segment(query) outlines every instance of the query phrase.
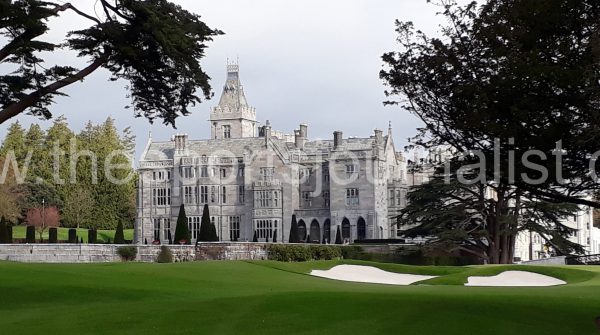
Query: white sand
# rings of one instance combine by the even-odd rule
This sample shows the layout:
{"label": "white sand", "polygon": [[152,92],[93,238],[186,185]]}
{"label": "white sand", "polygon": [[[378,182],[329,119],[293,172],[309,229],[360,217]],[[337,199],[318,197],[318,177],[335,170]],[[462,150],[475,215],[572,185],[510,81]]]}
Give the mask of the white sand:
{"label": "white sand", "polygon": [[354,265],[338,265],[328,270],[312,270],[310,274],[314,276],[338,280],[356,282],[400,285],[409,285],[415,282],[428,279],[435,278],[435,276],[416,275],[395,273],[382,270],[375,267]]}
{"label": "white sand", "polygon": [[513,286],[520,287],[543,286],[548,286],[563,285],[567,282],[545,275],[523,271],[505,271],[495,276],[481,277],[472,276],[468,278],[468,282],[464,286],[496,286],[500,287]]}

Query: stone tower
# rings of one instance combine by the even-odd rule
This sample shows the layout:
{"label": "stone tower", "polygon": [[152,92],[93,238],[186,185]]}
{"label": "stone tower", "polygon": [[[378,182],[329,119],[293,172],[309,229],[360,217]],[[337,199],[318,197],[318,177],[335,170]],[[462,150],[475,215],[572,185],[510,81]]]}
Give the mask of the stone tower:
{"label": "stone tower", "polygon": [[248,105],[244,93],[239,77],[239,65],[235,63],[227,63],[227,79],[222,92],[218,106],[212,108],[210,116],[211,128],[211,139],[217,139],[252,137],[256,137],[256,113],[254,108]]}

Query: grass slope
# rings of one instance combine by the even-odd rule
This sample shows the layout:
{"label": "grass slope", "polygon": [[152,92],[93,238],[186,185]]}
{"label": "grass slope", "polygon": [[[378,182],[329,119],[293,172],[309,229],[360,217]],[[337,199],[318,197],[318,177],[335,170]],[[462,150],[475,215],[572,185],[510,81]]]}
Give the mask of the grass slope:
{"label": "grass slope", "polygon": [[[98,230],[97,235],[98,241],[102,243],[107,242],[110,237],[111,242],[114,240],[115,230]],[[13,226],[13,238],[20,239],[25,239],[26,235],[26,226]],[[58,228],[58,240],[68,240],[68,232],[69,228]],[[78,238],[83,238],[85,244],[87,243],[88,235],[88,230],[83,228],[77,229],[77,234]],[[132,240],[134,234],[133,229],[124,229],[124,236],[126,240]],[[44,240],[47,241],[48,237],[48,230],[46,230],[43,235]],[[36,240],[40,238],[36,231]]]}
{"label": "grass slope", "polygon": [[[600,314],[600,268],[578,267],[590,279],[563,286],[542,288],[494,288],[451,286],[400,286],[365,284],[334,281],[305,275],[312,268],[326,269],[340,263],[336,261],[301,263],[215,261],[209,262],[166,264],[117,263],[107,264],[27,264],[0,262],[0,332],[4,334],[36,334],[59,333],[84,334],[280,334],[298,333],[307,334],[474,334],[598,334],[592,320]],[[453,276],[473,269],[460,267],[438,270]],[[414,271],[435,270],[423,268]]]}

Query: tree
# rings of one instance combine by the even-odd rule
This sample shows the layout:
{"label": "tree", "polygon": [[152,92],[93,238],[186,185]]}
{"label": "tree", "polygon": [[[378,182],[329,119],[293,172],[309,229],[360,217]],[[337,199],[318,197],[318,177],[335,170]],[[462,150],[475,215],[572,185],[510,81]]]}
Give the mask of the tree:
{"label": "tree", "polygon": [[78,240],[77,237],[77,230],[74,228],[69,228],[68,233],[68,243],[75,244],[76,244]]}
{"label": "tree", "polygon": [[336,233],[335,244],[342,244],[342,240],[341,235],[340,228],[338,225]]}
{"label": "tree", "polygon": [[125,240],[124,236],[123,225],[122,223],[119,223],[117,226],[114,237],[114,243],[117,244],[125,244]]}
{"label": "tree", "polygon": [[8,234],[7,223],[4,217],[2,216],[0,219],[0,244],[7,244],[8,242]]}
{"label": "tree", "polygon": [[210,241],[219,241],[219,236],[218,236],[216,227],[214,223],[212,221],[210,224],[210,234],[211,238]]}
{"label": "tree", "polygon": [[[12,169],[8,169],[5,181],[0,182],[0,216],[4,217],[9,221],[16,222],[21,216],[21,204],[26,194],[24,188],[18,185],[16,181],[15,176]],[[0,169],[3,169],[6,161],[0,157]]]}
{"label": "tree", "polygon": [[49,231],[48,235],[49,235],[48,239],[48,243],[49,243],[53,244],[58,242],[58,229],[55,227],[51,227],[50,229],[49,227]]}
{"label": "tree", "polygon": [[26,226],[26,243],[31,244],[35,243],[35,233],[36,231],[34,226]]}
{"label": "tree", "polygon": [[82,187],[82,185],[75,185],[71,191],[67,193],[62,210],[63,221],[65,222],[65,226],[80,228],[80,226],[87,227],[91,227],[92,223],[92,213],[95,206],[95,201],[90,191],[86,188]]}
{"label": "tree", "polygon": [[211,235],[211,223],[209,211],[209,208],[207,204],[205,204],[203,210],[201,219],[201,223],[199,235],[197,239],[199,241],[210,241],[212,240]]}
{"label": "tree", "polygon": [[258,242],[257,232],[255,231],[254,230],[253,238],[252,242]]}
{"label": "tree", "polygon": [[[558,245],[556,238],[564,240],[568,232],[554,220],[570,210],[567,203],[598,207],[600,203],[587,199],[588,195],[600,188],[589,168],[591,156],[600,145],[600,124],[597,120],[597,108],[600,98],[597,79],[600,72],[600,54],[597,47],[600,37],[600,4],[596,1],[576,1],[561,0],[550,2],[519,0],[490,0],[478,8],[475,2],[462,8],[451,1],[440,0],[444,14],[450,24],[442,29],[443,38],[430,38],[413,27],[412,23],[397,22],[400,51],[384,54],[383,60],[387,67],[379,74],[387,85],[388,104],[404,102],[402,107],[422,120],[426,124],[410,142],[428,149],[443,146],[453,155],[446,166],[452,166],[446,177],[458,180],[459,176],[470,175],[471,186],[459,190],[471,195],[450,201],[437,201],[437,210],[429,214],[438,216],[418,219],[436,223],[434,227],[454,226],[459,221],[483,226],[477,231],[487,234],[484,239],[491,244],[483,257],[491,263],[512,263],[516,234],[525,227],[547,237],[546,243]],[[462,247],[472,241],[470,236],[446,229],[443,233],[454,234],[454,247]],[[478,204],[477,212],[481,217],[475,221],[463,221],[474,204]],[[421,233],[434,234],[433,241],[440,240],[440,232],[431,227]],[[538,216],[546,219],[537,225],[529,219]],[[481,200],[478,192],[494,194]],[[449,190],[429,190],[431,195]],[[566,250],[576,251],[577,247],[567,246]],[[454,212],[442,211],[450,205]],[[429,196],[421,193],[418,197],[424,199]],[[407,210],[404,215],[413,215]],[[553,156],[558,159],[544,159]]]}
{"label": "tree", "polygon": [[[0,124],[13,117],[26,111],[34,116],[51,118],[49,107],[56,96],[65,95],[62,89],[82,80],[101,67],[111,72],[111,81],[122,79],[128,81],[128,95],[131,99],[136,116],[144,116],[151,121],[158,117],[166,124],[174,125],[176,117],[189,114],[188,106],[201,101],[195,92],[199,89],[207,100],[210,96],[209,76],[201,69],[199,61],[204,55],[207,42],[223,32],[210,28],[200,20],[199,16],[189,12],[177,5],[165,0],[140,1],[120,0],[113,2],[102,0],[98,3],[98,10],[90,14],[83,12],[71,4],[37,0],[22,1],[4,1],[1,5],[4,20],[0,30],[6,41],[0,48],[0,61],[7,65],[5,75],[0,76]],[[80,27],[71,27],[66,39],[57,43],[40,39],[52,35],[47,23],[51,18],[59,17],[67,12],[79,15],[87,20],[91,26],[76,30]],[[44,64],[43,53],[54,52],[62,48],[73,51],[89,61],[88,65],[79,69],[69,65]]]}
{"label": "tree", "polygon": [[273,237],[272,242],[275,243],[277,242],[277,229],[275,229],[273,233]]}
{"label": "tree", "polygon": [[289,239],[288,242],[291,243],[299,243],[299,232],[298,225],[296,219],[296,214],[292,215],[292,219],[291,223]]}
{"label": "tree", "polygon": [[180,207],[176,225],[174,240],[175,243],[186,244],[191,244],[191,238],[190,233],[188,227],[187,217],[185,212],[185,208],[183,204],[181,204]]}
{"label": "tree", "polygon": [[37,232],[39,236],[40,242],[43,241],[43,235],[46,230],[51,227],[59,227],[60,216],[57,208],[52,206],[43,208],[32,208],[27,211],[26,218],[26,222],[30,225],[35,227],[35,231]]}

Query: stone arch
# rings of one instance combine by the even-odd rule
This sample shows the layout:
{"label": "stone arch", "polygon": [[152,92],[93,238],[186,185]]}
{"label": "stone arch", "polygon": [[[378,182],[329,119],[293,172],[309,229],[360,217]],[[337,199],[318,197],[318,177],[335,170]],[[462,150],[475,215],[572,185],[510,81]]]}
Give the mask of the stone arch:
{"label": "stone arch", "polygon": [[312,242],[315,241],[315,243],[320,243],[321,234],[320,233],[320,227],[319,222],[315,219],[313,219],[310,226],[310,240],[312,240],[308,242]]}
{"label": "stone arch", "polygon": [[366,239],[366,223],[363,217],[359,217],[358,221],[357,222],[357,240],[362,240]]}
{"label": "stone arch", "polygon": [[326,219],[324,223],[323,230],[323,243],[331,243],[331,226],[330,219]]}
{"label": "stone arch", "polygon": [[351,236],[350,225],[350,223],[348,219],[344,217],[344,218],[342,221],[341,228],[342,232],[342,238],[343,240],[347,240],[349,241]]}
{"label": "stone arch", "polygon": [[298,221],[298,237],[300,241],[305,241],[307,237],[307,230],[305,222],[302,219]]}

